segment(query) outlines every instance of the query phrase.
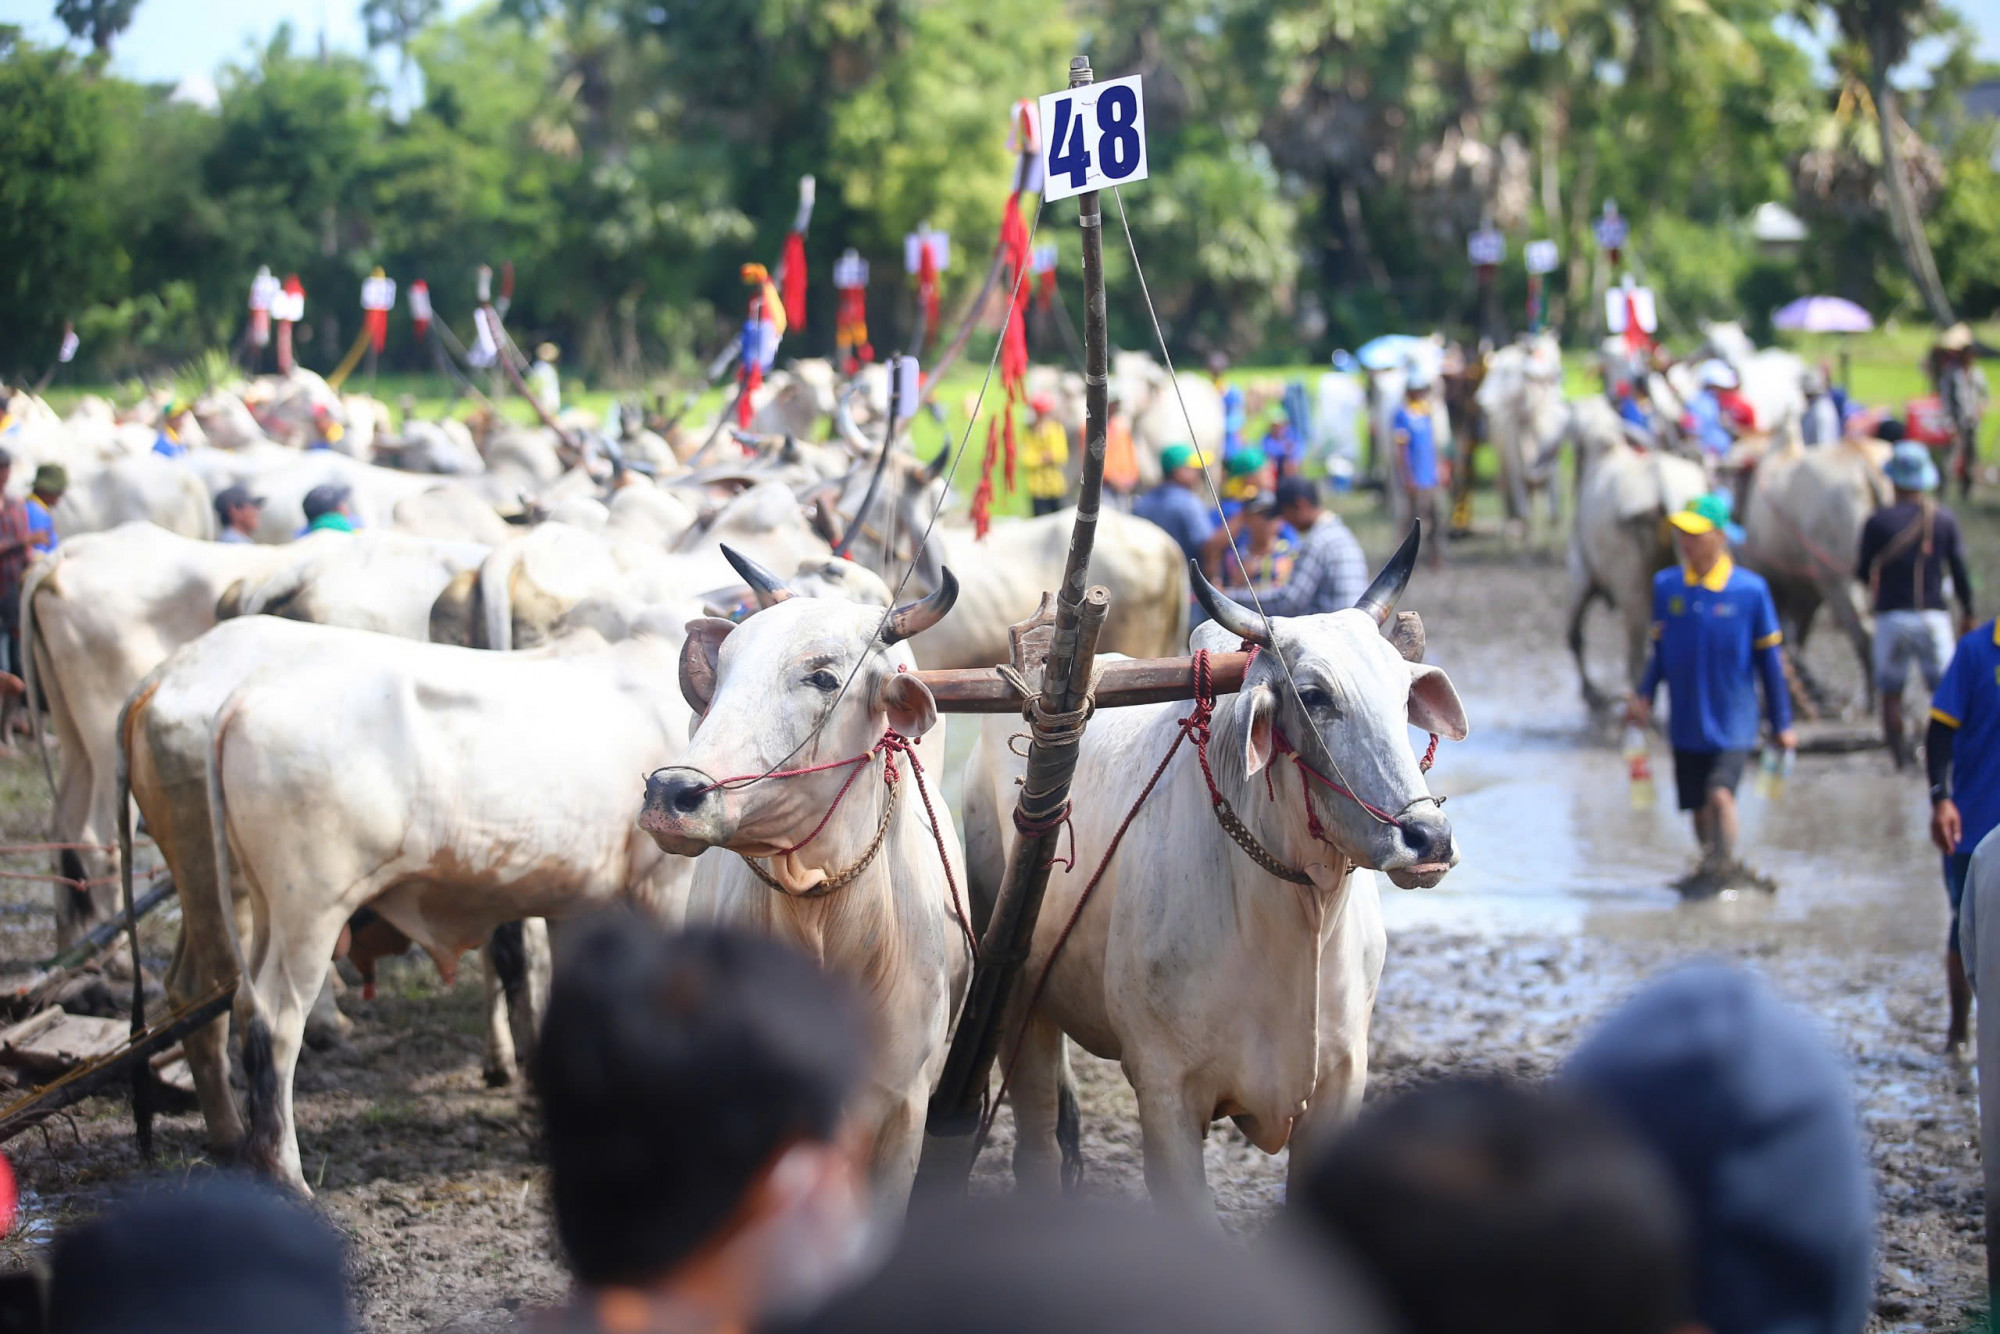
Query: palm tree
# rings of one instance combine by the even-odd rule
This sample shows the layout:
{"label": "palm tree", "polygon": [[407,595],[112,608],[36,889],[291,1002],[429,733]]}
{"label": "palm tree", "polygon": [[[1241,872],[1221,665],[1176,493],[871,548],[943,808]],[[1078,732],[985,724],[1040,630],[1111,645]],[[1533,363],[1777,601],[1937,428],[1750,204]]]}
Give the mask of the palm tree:
{"label": "palm tree", "polygon": [[1941,284],[1934,259],[1916,207],[1898,131],[1897,93],[1890,80],[1890,73],[1907,58],[1914,40],[1938,25],[1942,17],[1937,0],[1832,0],[1831,9],[1844,38],[1866,51],[1869,61],[1868,82],[1879,127],[1882,171],[1891,226],[1909,272],[1939,328],[1954,322],[1953,310]]}

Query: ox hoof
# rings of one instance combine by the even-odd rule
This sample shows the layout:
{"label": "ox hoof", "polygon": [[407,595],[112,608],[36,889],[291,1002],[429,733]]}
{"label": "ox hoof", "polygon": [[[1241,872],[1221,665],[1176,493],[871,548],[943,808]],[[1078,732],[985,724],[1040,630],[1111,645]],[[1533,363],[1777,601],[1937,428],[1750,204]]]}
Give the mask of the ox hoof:
{"label": "ox hoof", "polygon": [[489,1065],[483,1069],[483,1077],[485,1085],[490,1088],[499,1089],[511,1086],[515,1080],[515,1071]]}
{"label": "ox hoof", "polygon": [[304,1029],[303,1038],[307,1047],[318,1052],[326,1052],[344,1047],[353,1031],[353,1022],[345,1016],[336,1012],[336,1019],[310,1019]]}

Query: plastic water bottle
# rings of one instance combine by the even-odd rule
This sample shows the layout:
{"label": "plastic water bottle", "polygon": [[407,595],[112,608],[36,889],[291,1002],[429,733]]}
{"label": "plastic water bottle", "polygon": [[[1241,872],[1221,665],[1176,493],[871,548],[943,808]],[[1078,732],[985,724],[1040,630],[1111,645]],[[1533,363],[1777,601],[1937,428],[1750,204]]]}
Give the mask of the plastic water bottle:
{"label": "plastic water bottle", "polygon": [[1623,735],[1622,749],[1628,772],[1630,805],[1634,811],[1653,810],[1656,801],[1647,736],[1644,729],[1636,725],[1627,725]]}
{"label": "plastic water bottle", "polygon": [[1794,751],[1771,745],[1764,748],[1761,757],[1758,787],[1760,794],[1765,800],[1776,801],[1783,797],[1786,781],[1793,771],[1796,755]]}

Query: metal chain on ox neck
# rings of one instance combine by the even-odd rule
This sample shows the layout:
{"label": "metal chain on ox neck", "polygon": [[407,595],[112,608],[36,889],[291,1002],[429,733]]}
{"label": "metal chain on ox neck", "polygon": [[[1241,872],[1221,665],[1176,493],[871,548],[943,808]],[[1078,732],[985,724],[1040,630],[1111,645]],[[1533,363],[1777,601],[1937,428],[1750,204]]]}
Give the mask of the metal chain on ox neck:
{"label": "metal chain on ox neck", "polygon": [[757,860],[746,854],[738,854],[750,870],[770,888],[789,898],[798,899],[817,899],[833,893],[853,882],[868,868],[884,844],[895,810],[901,785],[892,779],[886,782],[887,796],[882,817],[872,841],[856,862],[817,885],[804,890],[793,890],[786,887],[760,865]]}

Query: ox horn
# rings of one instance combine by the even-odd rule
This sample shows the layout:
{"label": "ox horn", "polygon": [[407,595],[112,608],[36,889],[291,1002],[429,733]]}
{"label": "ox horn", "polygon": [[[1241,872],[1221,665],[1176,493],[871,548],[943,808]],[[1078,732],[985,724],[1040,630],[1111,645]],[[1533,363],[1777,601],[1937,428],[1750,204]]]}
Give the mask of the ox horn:
{"label": "ox horn", "polygon": [[1210,618],[1225,630],[1243,640],[1268,647],[1270,642],[1268,623],[1264,617],[1229,598],[1210,583],[1202,571],[1198,561],[1190,560],[1190,574],[1195,596]]}
{"label": "ox horn", "polygon": [[953,452],[948,435],[944,446],[934,458],[926,471],[924,480],[928,483],[936,481],[944,476],[950,463]]}
{"label": "ox horn", "polygon": [[941,577],[937,589],[927,597],[895,609],[888,617],[880,635],[883,643],[890,644],[909,639],[937,624],[952,608],[960,591],[958,581],[947,567],[941,567]]}
{"label": "ox horn", "polygon": [[1396,603],[1406,588],[1415,566],[1421,542],[1421,520],[1413,521],[1411,529],[1401,545],[1373,581],[1356,604],[1356,608],[1366,612],[1379,624],[1386,624],[1394,613]]}
{"label": "ox horn", "polygon": [[732,567],[751,589],[761,610],[798,595],[777,576],[765,567],[725,544],[720,544],[721,552]]}

